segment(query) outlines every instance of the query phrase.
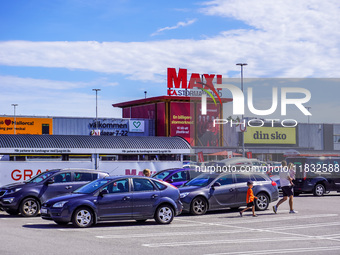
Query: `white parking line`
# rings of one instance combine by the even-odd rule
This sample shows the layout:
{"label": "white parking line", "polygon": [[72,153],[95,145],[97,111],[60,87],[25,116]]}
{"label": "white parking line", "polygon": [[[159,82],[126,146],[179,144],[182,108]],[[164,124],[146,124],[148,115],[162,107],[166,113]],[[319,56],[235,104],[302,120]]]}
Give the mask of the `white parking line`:
{"label": "white parking line", "polygon": [[235,252],[221,253],[205,254],[208,255],[246,255],[250,254],[254,255],[269,254],[277,254],[296,253],[316,252],[325,251],[333,251],[340,250],[340,246],[333,246],[329,247],[322,247],[302,248],[283,249],[271,250],[266,250],[255,251],[253,250],[249,251]]}
{"label": "white parking line", "polygon": [[[340,222],[328,222],[326,223],[320,223],[312,224],[296,225],[292,225],[280,227],[265,228],[262,230],[281,230],[298,229],[309,228],[320,227],[331,226],[340,225]],[[336,234],[339,235],[340,235],[340,234]]]}
{"label": "white parking line", "polygon": [[[98,238],[106,239],[113,238],[111,239],[118,238],[120,239],[125,238],[134,238],[153,237],[161,237],[174,236],[174,232],[163,232],[161,233],[139,234],[130,234],[126,236],[118,235],[111,235],[95,236]],[[244,233],[244,230],[233,230],[229,231],[198,231],[192,232],[194,231],[188,232],[176,232],[175,235],[178,236],[198,235],[204,235],[223,234],[224,234]]]}
{"label": "white parking line", "polygon": [[[135,225],[135,223],[131,223],[131,225],[121,226],[113,226],[101,228],[100,226],[96,225],[98,227],[82,229],[70,228],[62,228],[57,230],[66,232],[79,231],[84,231],[93,232],[97,230],[101,232],[105,231],[120,230],[130,230],[130,226],[134,228],[134,230],[139,229],[151,229],[155,230],[155,228],[160,227],[165,228],[163,227],[170,228],[182,228],[193,227],[197,227],[197,224],[174,224],[163,226],[165,225],[149,225],[145,226]],[[104,224],[106,223],[102,222],[98,224]]]}
{"label": "white parking line", "polygon": [[279,238],[263,238],[249,239],[245,239],[225,240],[227,239],[219,240],[200,241],[182,242],[160,243],[158,243],[142,244],[142,246],[155,248],[162,247],[169,247],[190,246],[204,245],[223,244],[231,244],[250,243],[271,242],[297,241],[314,240],[314,237],[281,237]]}
{"label": "white parking line", "polygon": [[[208,225],[218,226],[227,227],[232,227],[240,229],[243,229],[247,231],[252,231],[265,232],[278,234],[282,234],[304,238],[321,239],[330,240],[339,242],[340,240],[339,240],[336,238],[329,237],[315,236],[311,236],[302,234],[294,233],[286,233],[281,230],[277,230],[269,228],[265,229],[257,228],[256,229],[247,227],[237,226],[236,226],[232,224],[226,224],[212,223],[200,222],[196,222],[198,223]],[[290,217],[285,217],[285,220],[290,219],[292,218]],[[190,222],[190,220],[181,220],[184,221]],[[259,239],[260,242],[263,239]],[[328,216],[331,215],[333,214],[329,214]],[[315,214],[314,217],[316,216]]]}

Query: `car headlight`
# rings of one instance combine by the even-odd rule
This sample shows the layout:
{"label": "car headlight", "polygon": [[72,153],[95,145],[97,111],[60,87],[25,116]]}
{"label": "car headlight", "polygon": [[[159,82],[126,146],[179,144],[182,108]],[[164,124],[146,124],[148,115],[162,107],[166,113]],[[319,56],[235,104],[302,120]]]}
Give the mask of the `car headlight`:
{"label": "car headlight", "polygon": [[64,206],[68,201],[63,201],[55,203],[52,207],[56,208],[60,208]]}
{"label": "car headlight", "polygon": [[17,188],[13,189],[7,190],[6,195],[15,193],[16,192],[22,189],[23,188]]}
{"label": "car headlight", "polygon": [[11,198],[6,198],[2,199],[3,203],[12,203],[15,198],[13,197],[9,197]]}
{"label": "car headlight", "polygon": [[185,193],[180,193],[180,198],[184,198],[191,193],[189,192],[183,192]]}

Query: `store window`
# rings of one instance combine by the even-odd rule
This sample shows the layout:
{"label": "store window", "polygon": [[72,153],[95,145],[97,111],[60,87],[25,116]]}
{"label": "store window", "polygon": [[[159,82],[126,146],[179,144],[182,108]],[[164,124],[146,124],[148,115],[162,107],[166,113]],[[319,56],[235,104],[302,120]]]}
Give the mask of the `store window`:
{"label": "store window", "polygon": [[334,135],[334,143],[340,143],[340,134],[336,134],[338,135]]}

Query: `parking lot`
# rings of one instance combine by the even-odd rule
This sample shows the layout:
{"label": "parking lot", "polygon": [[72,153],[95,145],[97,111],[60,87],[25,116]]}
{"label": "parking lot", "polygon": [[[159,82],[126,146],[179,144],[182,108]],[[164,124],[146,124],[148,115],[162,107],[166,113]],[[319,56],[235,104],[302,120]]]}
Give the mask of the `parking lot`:
{"label": "parking lot", "polygon": [[84,229],[74,228],[71,224],[66,226],[58,226],[54,222],[42,220],[40,217],[28,218],[10,216],[0,211],[0,224],[1,228],[0,241],[0,254],[132,254],[308,254],[340,254],[340,248],[340,194],[335,192],[321,197],[315,197],[311,195],[302,195],[295,198],[295,209],[299,214],[289,214],[287,201],[279,209],[277,214],[272,213],[272,203],[267,211],[259,212],[257,218],[252,217],[250,211],[244,213],[244,217],[240,217],[238,211],[229,210],[214,212],[201,216],[182,215],[175,218],[171,225],[158,225],[152,220],[142,223],[137,223],[133,221],[101,223],[90,228]]}

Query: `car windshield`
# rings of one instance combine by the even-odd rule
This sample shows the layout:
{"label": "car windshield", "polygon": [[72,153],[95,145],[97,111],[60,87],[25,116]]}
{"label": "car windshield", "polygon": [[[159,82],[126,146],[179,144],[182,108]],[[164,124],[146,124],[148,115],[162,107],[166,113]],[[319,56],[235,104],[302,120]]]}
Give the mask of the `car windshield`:
{"label": "car windshield", "polygon": [[27,183],[39,183],[43,181],[58,171],[45,171],[47,172],[43,172],[37,175],[26,181],[24,182]]}
{"label": "car windshield", "polygon": [[73,193],[76,193],[89,194],[97,190],[105,185],[112,180],[108,179],[99,179],[94,181],[93,181],[75,190]]}
{"label": "car windshield", "polygon": [[186,183],[185,186],[199,186],[203,187],[208,185],[218,176],[214,174],[202,174],[197,177]]}
{"label": "car windshield", "polygon": [[171,172],[170,170],[168,171],[162,171],[153,175],[153,179],[154,178],[162,180],[168,176]]}

